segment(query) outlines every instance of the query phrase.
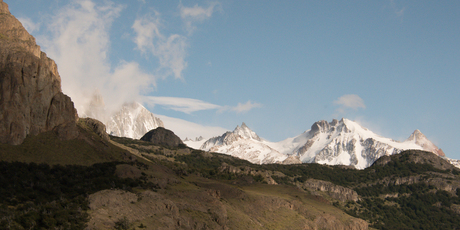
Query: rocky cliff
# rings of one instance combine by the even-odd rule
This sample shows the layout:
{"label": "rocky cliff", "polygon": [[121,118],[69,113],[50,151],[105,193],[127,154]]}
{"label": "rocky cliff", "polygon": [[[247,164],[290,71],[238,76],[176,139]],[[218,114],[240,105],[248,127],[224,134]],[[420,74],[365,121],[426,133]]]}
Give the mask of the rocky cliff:
{"label": "rocky cliff", "polygon": [[78,116],[71,99],[61,92],[61,80],[55,62],[47,57],[45,53],[40,51],[40,47],[36,43],[34,37],[29,34],[22,25],[9,11],[7,4],[0,0],[0,112],[0,143],[21,144],[27,135],[36,135],[43,132],[55,130],[62,139],[74,139],[78,134],[76,123]]}

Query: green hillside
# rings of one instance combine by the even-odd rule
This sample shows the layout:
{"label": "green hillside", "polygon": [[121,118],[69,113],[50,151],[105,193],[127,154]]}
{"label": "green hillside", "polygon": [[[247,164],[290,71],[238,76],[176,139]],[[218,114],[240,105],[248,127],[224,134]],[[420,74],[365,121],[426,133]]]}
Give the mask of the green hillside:
{"label": "green hillside", "polygon": [[51,132],[27,138],[20,146],[0,145],[1,186],[0,191],[0,229],[114,229],[329,229],[334,227],[342,229],[454,229],[460,226],[459,171],[442,159],[430,153],[419,151],[407,151],[395,156],[381,158],[372,166],[364,170],[357,170],[338,166],[334,167],[316,164],[288,165],[257,165],[226,155],[190,149],[182,145],[177,148],[169,148],[127,138],[110,137],[111,141],[104,140],[81,122],[79,139],[68,141],[61,141]]}

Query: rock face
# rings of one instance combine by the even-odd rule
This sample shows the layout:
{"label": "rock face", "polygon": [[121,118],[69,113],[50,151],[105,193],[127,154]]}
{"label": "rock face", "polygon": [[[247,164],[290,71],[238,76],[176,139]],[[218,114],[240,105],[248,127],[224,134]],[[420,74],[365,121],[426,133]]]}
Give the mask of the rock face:
{"label": "rock face", "polygon": [[328,193],[332,198],[340,200],[343,202],[348,201],[358,201],[359,197],[357,193],[354,190],[331,183],[331,182],[313,179],[309,179],[299,186],[298,184],[299,187],[312,191],[320,191]]}
{"label": "rock face", "polygon": [[158,128],[151,130],[142,137],[141,140],[151,142],[156,145],[160,145],[170,147],[176,147],[183,143],[182,140],[171,131],[162,127],[158,127]]}
{"label": "rock face", "polygon": [[21,144],[27,135],[36,135],[43,132],[55,130],[62,139],[74,139],[78,134],[76,123],[78,116],[71,99],[61,92],[61,80],[55,62],[47,57],[45,53],[40,51],[40,47],[35,43],[35,39],[26,31],[22,25],[9,11],[7,4],[0,0],[0,112],[0,143],[15,144]]}
{"label": "rock face", "polygon": [[103,140],[108,141],[109,139],[109,135],[107,134],[105,125],[101,122],[95,119],[89,118],[82,118],[79,120],[83,123],[95,133],[103,139]]}

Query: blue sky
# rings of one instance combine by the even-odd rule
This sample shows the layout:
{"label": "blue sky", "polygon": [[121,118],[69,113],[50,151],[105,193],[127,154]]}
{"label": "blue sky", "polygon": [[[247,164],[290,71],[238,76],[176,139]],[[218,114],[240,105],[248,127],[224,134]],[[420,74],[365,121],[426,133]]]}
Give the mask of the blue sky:
{"label": "blue sky", "polygon": [[126,101],[141,100],[153,113],[182,119],[207,126],[217,126],[231,130],[243,121],[260,136],[271,141],[278,141],[298,135],[308,129],[315,121],[347,118],[355,120],[380,135],[403,141],[416,129],[420,130],[450,157],[460,159],[457,143],[459,138],[460,90],[460,1],[243,1],[222,0],[218,1],[133,1],[109,0],[100,1],[82,0],[5,0],[13,14],[20,19],[45,52],[58,63],[64,92],[72,97],[80,112],[95,88],[100,90],[108,106],[114,108]]}

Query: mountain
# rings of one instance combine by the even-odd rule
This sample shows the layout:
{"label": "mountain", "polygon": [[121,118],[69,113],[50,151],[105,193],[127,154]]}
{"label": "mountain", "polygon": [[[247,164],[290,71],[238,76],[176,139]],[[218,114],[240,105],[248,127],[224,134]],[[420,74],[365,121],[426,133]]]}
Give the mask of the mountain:
{"label": "mountain", "polygon": [[185,138],[183,142],[188,146],[195,149],[198,149],[207,141],[201,136],[197,137],[196,136],[195,140],[187,138]]}
{"label": "mountain", "polygon": [[135,103],[124,104],[120,110],[110,117],[106,123],[107,128],[107,132],[111,135],[122,137],[127,137],[137,139],[139,139],[150,130],[160,127],[164,127],[163,122],[144,107],[140,103],[134,102]]}
{"label": "mountain", "polygon": [[102,121],[106,126],[106,132],[111,135],[121,137],[125,137],[139,139],[149,131],[158,127],[164,127],[162,120],[156,117],[141,104],[137,102],[125,103],[119,109],[112,111],[107,110],[104,100],[100,92],[97,89],[93,94],[92,98],[86,106],[84,112],[82,113],[82,117],[90,117]]}
{"label": "mountain", "polygon": [[76,125],[78,118],[76,110],[73,103],[69,97],[62,93],[61,86],[61,79],[58,72],[56,63],[45,54],[35,42],[35,38],[28,33],[22,25],[9,11],[8,5],[0,0],[0,112],[0,143],[20,145],[28,135],[36,135],[49,131],[54,131],[63,139],[72,139],[77,137],[78,133]]}
{"label": "mountain", "polygon": [[289,155],[295,155],[299,156],[302,162],[327,164],[330,165],[348,165],[360,169],[368,167],[376,160],[382,156],[395,154],[407,149],[424,149],[413,141],[398,142],[389,138],[382,137],[363,127],[357,123],[347,119],[342,119],[339,121],[334,119],[330,122],[322,121],[315,122],[311,127],[311,129],[292,139],[289,139],[273,144],[272,147],[279,150],[283,153]]}
{"label": "mountain", "polygon": [[423,149],[424,150],[432,152],[439,156],[443,156],[444,157],[445,155],[443,151],[426,138],[425,134],[424,136],[418,129],[413,132],[413,134],[405,141],[410,142],[412,142],[422,147]]}
{"label": "mountain", "polygon": [[280,163],[288,157],[287,155],[281,153],[267,145],[257,134],[247,127],[245,123],[242,123],[241,127],[237,126],[232,132],[227,132],[221,136],[211,138],[204,143],[200,148],[202,150],[232,155],[232,156],[247,160],[253,163],[259,164],[274,163]]}
{"label": "mountain", "polygon": [[334,119],[330,122],[324,121],[315,122],[310,129],[301,134],[296,137],[287,139],[279,142],[271,142],[264,140],[259,137],[243,123],[242,127],[238,127],[232,132],[227,132],[221,136],[212,138],[205,142],[199,149],[228,154],[237,157],[248,160],[253,163],[280,163],[286,160],[286,163],[297,163],[296,158],[305,163],[316,163],[332,165],[343,165],[352,166],[359,169],[363,169],[370,166],[376,160],[385,155],[391,155],[409,149],[416,149],[429,151],[441,156],[445,155],[417,129],[405,142],[399,142],[388,138],[382,137],[363,127],[357,123],[347,119],[342,119],[339,121]]}

